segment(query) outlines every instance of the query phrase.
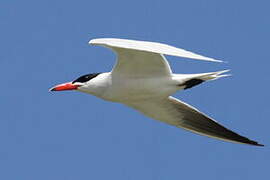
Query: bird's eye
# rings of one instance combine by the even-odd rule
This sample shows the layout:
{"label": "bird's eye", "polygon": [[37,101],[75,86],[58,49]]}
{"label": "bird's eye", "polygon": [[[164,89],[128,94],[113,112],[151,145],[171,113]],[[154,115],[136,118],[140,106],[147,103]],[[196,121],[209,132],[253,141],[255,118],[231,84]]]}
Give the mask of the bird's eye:
{"label": "bird's eye", "polygon": [[88,81],[94,78],[100,74],[101,73],[92,73],[94,74],[90,74],[84,75],[73,81],[72,83],[78,82],[83,83]]}

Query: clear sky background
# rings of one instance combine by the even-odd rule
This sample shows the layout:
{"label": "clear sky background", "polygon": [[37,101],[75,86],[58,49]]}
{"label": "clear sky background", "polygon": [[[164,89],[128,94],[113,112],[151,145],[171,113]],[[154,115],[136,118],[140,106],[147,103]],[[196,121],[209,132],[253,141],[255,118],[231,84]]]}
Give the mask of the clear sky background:
{"label": "clear sky background", "polygon": [[[156,0],[117,1],[92,0],[65,1],[10,0],[0,2],[0,64],[1,84],[0,105],[1,109],[0,130],[0,179],[7,180],[75,180],[96,179],[133,180],[177,180],[181,179],[238,180],[268,179],[270,165],[269,134],[269,69],[270,63],[269,46],[270,20],[269,1],[233,0],[222,1],[210,0],[176,0],[172,1]],[[186,91],[179,92],[174,96],[196,107],[232,130],[266,145],[266,147],[255,147],[224,142],[197,135],[150,119],[123,105],[104,101],[92,96],[76,92],[47,92],[53,85],[73,80],[83,74],[110,71],[115,61],[114,53],[105,48],[89,46],[88,40],[100,37],[112,37],[145,40],[161,42],[180,47],[211,57],[228,61],[228,63],[216,63],[195,61],[176,57],[167,57],[175,73],[196,73],[232,69],[232,77],[206,83]]]}

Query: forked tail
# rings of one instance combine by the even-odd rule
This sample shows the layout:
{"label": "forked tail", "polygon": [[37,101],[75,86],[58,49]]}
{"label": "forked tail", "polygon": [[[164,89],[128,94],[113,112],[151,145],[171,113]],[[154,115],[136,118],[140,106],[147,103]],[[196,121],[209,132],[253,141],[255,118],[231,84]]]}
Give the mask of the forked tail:
{"label": "forked tail", "polygon": [[191,74],[187,74],[183,75],[183,74],[180,75],[182,83],[178,86],[183,86],[183,89],[188,89],[193,87],[206,81],[210,80],[214,80],[223,77],[227,77],[232,75],[228,74],[223,74],[229,71],[231,70],[221,70],[223,71],[211,72],[207,73]]}

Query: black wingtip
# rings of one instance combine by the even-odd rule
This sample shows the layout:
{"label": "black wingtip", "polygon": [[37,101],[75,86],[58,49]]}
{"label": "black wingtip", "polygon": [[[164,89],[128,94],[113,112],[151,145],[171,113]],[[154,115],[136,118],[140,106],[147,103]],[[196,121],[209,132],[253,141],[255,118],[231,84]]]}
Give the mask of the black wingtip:
{"label": "black wingtip", "polygon": [[250,144],[252,145],[264,147],[265,145],[257,143],[256,141],[254,144]]}
{"label": "black wingtip", "polygon": [[249,140],[246,142],[242,142],[249,145],[257,146],[261,146],[262,147],[266,145],[260,144],[258,142],[247,139]]}

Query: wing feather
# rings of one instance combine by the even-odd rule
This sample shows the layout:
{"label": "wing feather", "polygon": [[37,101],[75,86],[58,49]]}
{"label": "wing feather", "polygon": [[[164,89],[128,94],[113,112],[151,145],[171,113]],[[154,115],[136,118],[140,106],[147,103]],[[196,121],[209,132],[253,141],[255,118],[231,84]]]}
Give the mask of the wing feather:
{"label": "wing feather", "polygon": [[155,53],[167,55],[176,56],[187,58],[216,62],[223,62],[220,60],[200,55],[189,51],[164,44],[155,42],[142,41],[134,40],[121,39],[111,38],[100,38],[98,39],[94,39],[90,41],[89,40],[89,44],[95,45],[99,45],[111,48],[119,48],[130,49]]}
{"label": "wing feather", "polygon": [[166,99],[154,100],[145,102],[135,105],[130,106],[138,110],[147,116],[160,121],[191,131],[198,134],[218,139],[226,141],[238,143],[247,144],[258,146],[264,146],[256,142],[238,134],[226,128],[209,117],[199,111],[193,107],[173,97],[169,97]]}

